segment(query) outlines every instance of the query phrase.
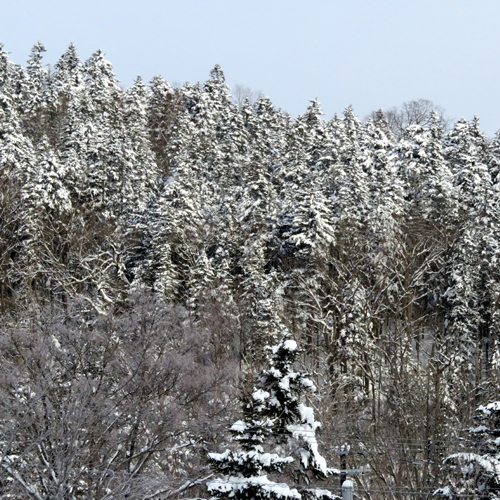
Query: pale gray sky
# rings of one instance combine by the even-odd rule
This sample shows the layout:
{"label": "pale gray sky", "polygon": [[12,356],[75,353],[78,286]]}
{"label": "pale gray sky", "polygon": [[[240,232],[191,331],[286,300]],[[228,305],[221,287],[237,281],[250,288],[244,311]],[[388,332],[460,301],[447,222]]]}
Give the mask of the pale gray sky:
{"label": "pale gray sky", "polygon": [[318,97],[328,118],[351,104],[360,119],[377,107],[389,108],[415,98],[427,98],[442,106],[452,118],[479,116],[483,130],[492,136],[500,126],[500,0],[197,0],[16,0],[0,0],[0,38],[12,61],[24,64],[33,45],[39,40],[47,46],[46,62],[53,64],[72,41],[83,60],[98,48],[105,52],[123,86],[129,86],[138,74],[148,81],[157,73],[171,82],[204,81],[216,62],[222,66],[229,85],[242,84],[268,95],[274,103],[296,116],[306,109],[309,99]]}

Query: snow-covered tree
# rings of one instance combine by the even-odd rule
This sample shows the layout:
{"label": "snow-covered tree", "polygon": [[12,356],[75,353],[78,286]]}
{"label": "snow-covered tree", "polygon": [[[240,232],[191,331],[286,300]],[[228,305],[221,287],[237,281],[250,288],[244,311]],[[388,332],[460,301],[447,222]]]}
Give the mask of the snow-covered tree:
{"label": "snow-covered tree", "polygon": [[[25,133],[20,112],[19,95],[16,91],[16,76],[17,70],[7,57],[7,53],[0,43],[0,222],[0,299],[2,308],[15,303],[16,288],[20,278],[18,256],[22,252],[26,217],[26,213],[23,198],[23,190],[28,178],[36,163],[36,159],[32,139]],[[20,72],[17,76],[22,77]]]}
{"label": "snow-covered tree", "polygon": [[484,406],[482,405],[477,408],[474,419],[478,425],[467,430],[468,438],[461,444],[466,450],[454,453],[444,460],[444,467],[447,477],[447,484],[435,491],[434,496],[452,499],[468,496],[475,498],[492,500],[500,498],[500,401],[494,401]]}
{"label": "snow-covered tree", "polygon": [[175,89],[166,81],[162,77],[157,75],[153,78],[149,84],[149,97],[147,106],[148,128],[152,149],[156,157],[156,162],[160,171],[164,176],[168,177],[170,170],[170,163],[173,151],[173,148],[170,147],[171,141],[175,134],[178,116],[184,108],[182,101],[183,97],[180,89]]}
{"label": "snow-covered tree", "polygon": [[131,165],[127,174],[127,178],[122,189],[122,196],[127,205],[127,211],[145,208],[148,203],[154,196],[158,187],[159,174],[148,132],[147,110],[148,90],[139,76],[132,86],[124,94],[122,101],[122,124],[121,129],[122,135],[121,139],[123,151],[122,153]]}
{"label": "snow-covered tree", "polygon": [[42,43],[38,42],[33,48],[27,66],[27,72],[28,78],[26,92],[24,97],[26,101],[24,112],[24,120],[30,135],[34,138],[35,142],[45,135],[48,129],[47,116],[48,82],[49,78],[48,71],[42,66],[42,55],[46,50]]}
{"label": "snow-covered tree", "polygon": [[54,146],[59,147],[66,142],[64,136],[66,131],[70,131],[72,127],[66,128],[68,124],[66,120],[68,109],[78,101],[78,106],[81,105],[81,98],[85,89],[83,78],[83,65],[77,53],[74,45],[71,43],[65,53],[59,58],[54,67],[54,71],[51,75],[48,88],[48,96],[47,111],[50,116],[49,128],[46,132]]}
{"label": "snow-covered tree", "polygon": [[497,263],[499,254],[498,239],[498,194],[494,188],[488,167],[487,148],[487,139],[480,130],[477,118],[470,122],[461,119],[446,137],[445,152],[451,167],[459,201],[454,221],[458,228],[446,265],[447,285],[442,294],[443,299],[447,307],[446,315],[448,340],[447,344],[448,350],[447,355],[455,369],[468,370],[471,374],[462,394],[457,394],[457,399],[468,398],[473,394],[484,373],[483,368],[488,369],[491,353],[485,350],[491,343],[491,314],[490,305],[497,301],[498,292],[496,284],[498,273]]}
{"label": "snow-covered tree", "polygon": [[[309,483],[314,480],[323,479],[339,471],[327,467],[326,460],[319,452],[316,431],[321,424],[314,419],[314,410],[303,402],[302,394],[309,391],[313,392],[317,389],[307,374],[297,370],[298,345],[285,331],[279,343],[269,348],[269,367],[263,370],[256,378],[252,394],[243,404],[244,418],[234,423],[230,430],[239,449],[235,450],[228,449],[222,453],[209,453],[209,460],[214,470],[224,475],[208,483],[208,490],[219,498],[249,499],[326,498],[336,498],[328,490],[318,488]],[[298,489],[292,488],[283,482],[268,478],[268,474],[282,473],[288,470],[295,481],[304,480],[305,486]],[[296,452],[298,461],[292,455],[282,456],[283,452]]]}

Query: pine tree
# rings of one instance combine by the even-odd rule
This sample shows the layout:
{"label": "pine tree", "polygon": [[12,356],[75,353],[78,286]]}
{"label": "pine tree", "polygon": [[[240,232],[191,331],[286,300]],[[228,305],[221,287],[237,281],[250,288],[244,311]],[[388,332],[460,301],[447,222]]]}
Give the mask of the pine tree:
{"label": "pine tree", "polygon": [[72,209],[70,193],[66,186],[66,171],[65,166],[50,147],[47,141],[41,141],[36,150],[37,161],[34,166],[28,170],[29,177],[22,191],[25,208],[23,234],[24,243],[23,248],[23,282],[25,291],[28,295],[35,290],[43,297],[48,297],[51,301],[53,292],[58,289],[62,292],[76,292],[71,285],[68,257],[69,250],[68,239],[69,222]]}
{"label": "pine tree", "polygon": [[[313,409],[302,402],[301,395],[305,392],[313,392],[317,389],[307,374],[295,370],[298,353],[297,343],[284,331],[281,341],[270,349],[269,368],[265,369],[257,376],[252,394],[248,401],[244,401],[244,418],[234,423],[231,432],[240,449],[236,451],[227,449],[224,453],[209,453],[209,460],[213,468],[225,476],[208,482],[208,490],[219,498],[251,499],[304,498],[337,498],[327,490],[318,489],[309,483],[314,478],[324,480],[329,475],[339,471],[327,468],[325,458],[319,453],[316,431],[321,424],[314,419]],[[300,491],[287,485],[268,479],[267,474],[274,473],[283,473],[288,469],[292,469],[292,476],[297,480],[304,479],[306,484]],[[276,451],[295,450],[300,457],[298,465],[292,466],[295,462],[293,456],[282,456],[278,453],[265,452],[274,445]]]}
{"label": "pine tree", "polygon": [[344,111],[344,120],[336,120],[334,133],[338,135],[339,146],[337,164],[335,165],[332,194],[335,200],[333,207],[337,230],[344,241],[358,239],[356,233],[363,230],[369,208],[369,191],[367,174],[363,167],[361,148],[364,132],[358,119],[355,115],[351,107]]}
{"label": "pine tree", "polygon": [[426,128],[419,125],[412,125],[407,128],[398,144],[396,152],[398,156],[398,165],[400,173],[404,180],[406,189],[406,199],[409,204],[408,209],[412,217],[427,220],[432,223],[443,224],[447,218],[452,217],[455,207],[456,197],[454,193],[453,177],[448,164],[445,160],[442,139],[443,134],[441,121],[437,114],[433,113],[430,127]]}
{"label": "pine tree", "polygon": [[128,212],[146,207],[148,203],[154,196],[158,187],[159,173],[148,132],[147,112],[148,90],[139,76],[132,86],[123,94],[121,136],[122,152],[131,166],[122,189],[122,196]]}
{"label": "pine tree", "polygon": [[161,173],[166,179],[170,173],[171,149],[169,146],[175,134],[178,115],[184,110],[183,103],[183,97],[180,89],[175,89],[171,87],[169,83],[160,76],[154,76],[149,85],[150,92],[147,106],[148,128],[151,143],[153,151],[156,157],[156,162]]}
{"label": "pine tree", "polygon": [[488,166],[487,149],[487,139],[479,129],[478,119],[471,122],[460,120],[446,138],[446,147],[445,152],[454,176],[454,184],[459,201],[455,217],[451,220],[459,227],[447,263],[448,287],[444,290],[443,298],[447,307],[446,316],[447,323],[448,349],[447,355],[455,368],[469,371],[468,384],[465,384],[465,393],[455,395],[457,400],[472,397],[484,374],[483,367],[487,372],[491,357],[491,352],[484,352],[486,346],[491,345],[491,306],[497,299],[498,290],[495,283],[498,272],[496,264],[499,255],[498,240],[498,196],[494,190]]}
{"label": "pine tree", "polygon": [[66,128],[66,117],[69,109],[77,103],[77,107],[82,104],[81,100],[85,89],[83,69],[83,65],[77,53],[74,45],[71,43],[66,51],[55,64],[54,71],[49,80],[48,95],[48,112],[50,116],[50,128],[47,132],[53,145],[59,149],[65,142],[64,133],[71,130]]}
{"label": "pine tree", "polygon": [[48,126],[48,106],[47,108],[49,78],[48,71],[42,67],[42,55],[46,50],[42,43],[38,42],[33,48],[28,62],[27,69],[28,80],[25,98],[26,102],[24,113],[24,120],[29,132],[35,143],[39,140],[46,134]]}
{"label": "pine tree", "polygon": [[298,119],[294,127],[290,130],[287,159],[283,167],[282,175],[284,179],[284,200],[281,212],[280,231],[282,235],[282,244],[292,257],[299,258],[309,256],[315,262],[319,261],[327,256],[330,245],[335,241],[335,231],[332,214],[332,203],[325,193],[325,178],[322,164],[318,165],[323,157],[328,136],[324,124],[320,118],[322,111],[317,101],[311,101],[306,114]]}
{"label": "pine tree", "polygon": [[0,43],[0,221],[0,300],[2,309],[15,304],[17,297],[17,289],[22,273],[19,257],[23,250],[26,218],[25,202],[23,198],[23,190],[29,176],[29,172],[33,170],[36,160],[32,141],[25,132],[20,114],[21,108],[19,95],[16,90],[16,70],[8,60],[7,54]]}
{"label": "pine tree", "polygon": [[453,499],[468,496],[475,498],[492,500],[500,498],[500,444],[499,440],[500,432],[500,401],[495,401],[483,406],[478,406],[474,419],[478,425],[467,430],[468,438],[461,444],[467,451],[454,453],[444,460],[444,468],[449,484],[439,489],[433,495],[437,497]]}

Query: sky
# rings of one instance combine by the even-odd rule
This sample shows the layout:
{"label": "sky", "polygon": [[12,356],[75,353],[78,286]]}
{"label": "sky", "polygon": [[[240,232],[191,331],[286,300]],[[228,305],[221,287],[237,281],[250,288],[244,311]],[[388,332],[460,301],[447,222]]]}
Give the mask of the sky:
{"label": "sky", "polygon": [[500,0],[490,0],[141,0],[0,0],[0,39],[13,62],[25,64],[32,46],[39,40],[46,46],[44,62],[53,65],[71,42],[75,45],[81,58],[86,59],[99,48],[104,51],[123,87],[129,87],[139,74],[147,82],[157,73],[173,84],[204,81],[215,64],[221,64],[229,86],[244,85],[269,97],[275,105],[295,116],[304,113],[311,99],[319,99],[327,119],[351,105],[362,120],[374,109],[388,109],[413,99],[425,98],[444,108],[447,116],[453,119],[479,117],[482,130],[491,137],[500,127]]}

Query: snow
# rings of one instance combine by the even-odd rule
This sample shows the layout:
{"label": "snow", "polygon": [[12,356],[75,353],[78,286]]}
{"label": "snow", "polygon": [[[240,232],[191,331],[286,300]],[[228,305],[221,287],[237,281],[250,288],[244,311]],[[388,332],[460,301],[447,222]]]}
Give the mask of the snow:
{"label": "snow", "polygon": [[294,461],[292,457],[288,457],[282,458],[278,456],[280,455],[267,453],[261,454],[256,454],[252,457],[258,461],[265,467],[269,467],[274,464],[284,463],[291,463]]}
{"label": "snow", "polygon": [[303,448],[301,448],[300,447],[299,452],[301,456],[301,461],[305,469],[306,467],[307,469],[309,462],[310,456],[311,456],[310,452],[309,452]]}
{"label": "snow", "polygon": [[480,433],[487,432],[488,430],[488,428],[483,425],[479,426],[474,428],[472,427],[468,429],[468,432],[473,433]]}
{"label": "snow", "polygon": [[314,392],[316,391],[316,387],[314,383],[308,378],[302,378],[301,382],[303,387],[304,387]]}
{"label": "snow", "polygon": [[283,348],[289,351],[295,351],[297,348],[297,342],[293,340],[286,340],[283,345]]}
{"label": "snow", "polygon": [[486,458],[480,455],[473,453],[456,453],[446,458],[446,462],[451,462],[456,461],[460,463],[476,463],[481,467],[487,472],[492,473],[499,477],[500,473],[500,461],[497,459],[492,457],[490,458]]}
{"label": "snow", "polygon": [[261,389],[259,389],[254,392],[253,392],[252,396],[254,400],[263,402],[270,397],[270,393]]}
{"label": "snow", "polygon": [[288,391],[290,388],[290,376],[284,376],[280,381],[278,385],[279,385],[279,387],[285,391]]}
{"label": "snow", "polygon": [[246,423],[240,420],[238,421],[237,421],[232,425],[231,430],[237,432],[244,432],[248,427]]}
{"label": "snow", "polygon": [[281,483],[276,483],[271,481],[265,476],[255,476],[248,478],[230,476],[226,480],[222,479],[217,479],[208,483],[207,482],[208,491],[213,492],[228,493],[238,491],[243,491],[252,488],[258,488],[267,493],[275,496],[279,498],[293,498],[300,500],[301,496],[295,488],[291,489],[287,484]]}
{"label": "snow", "polygon": [[[323,474],[327,475],[328,471],[325,458],[319,453],[317,440],[315,434],[315,429],[308,424],[303,425],[289,425],[287,428],[295,438],[300,438],[308,444],[308,448],[314,459],[314,465],[321,470]],[[302,461],[305,457],[305,454],[301,454]],[[320,425],[316,421],[314,425]]]}
{"label": "snow", "polygon": [[264,469],[291,463],[295,460],[291,457],[281,457],[275,453],[263,453],[263,450],[261,446],[256,446],[254,450],[250,451],[239,451],[233,452],[227,448],[223,453],[208,453],[209,458],[215,462],[235,462],[239,465],[243,465],[252,461],[255,464],[259,464],[260,468]]}
{"label": "snow", "polygon": [[317,498],[327,498],[336,499],[340,498],[332,493],[331,491],[323,489],[312,489],[307,491]]}
{"label": "snow", "polygon": [[486,415],[488,416],[493,412],[495,412],[500,411],[500,401],[496,401],[484,406],[479,406],[477,410],[482,412]]}
{"label": "snow", "polygon": [[445,497],[452,498],[453,496],[452,492],[449,486],[446,486],[446,487],[438,489],[439,490],[434,491],[433,496],[441,496]]}
{"label": "snow", "polygon": [[224,460],[229,457],[230,452],[231,451],[227,449],[224,453],[209,453],[208,456],[210,459],[215,461],[220,462]]}
{"label": "snow", "polygon": [[313,408],[306,406],[305,405],[301,403],[298,407],[302,421],[303,422],[308,424],[315,429],[321,425],[319,422],[315,422],[314,417],[314,412]]}

